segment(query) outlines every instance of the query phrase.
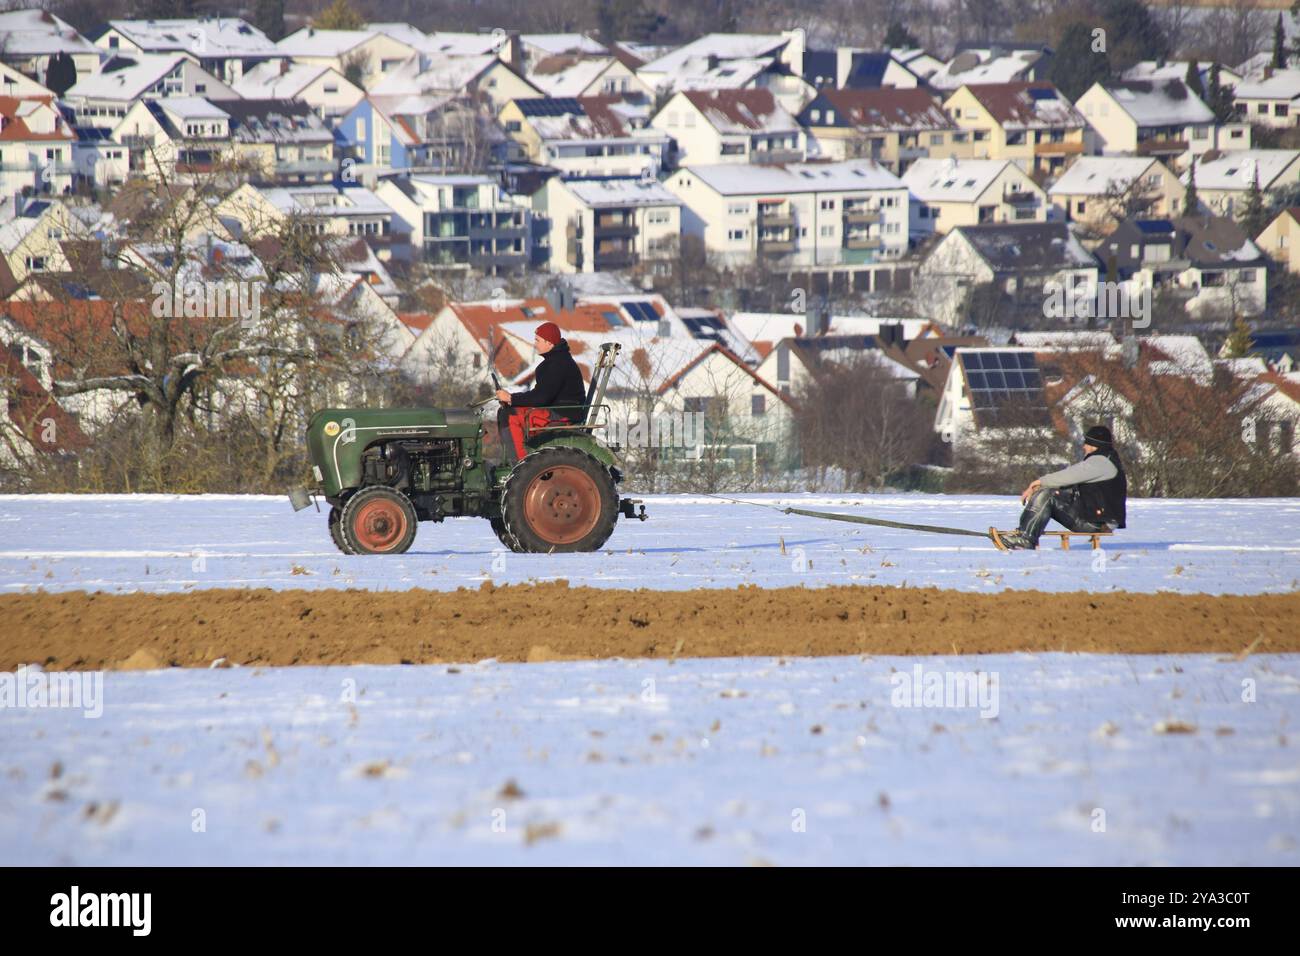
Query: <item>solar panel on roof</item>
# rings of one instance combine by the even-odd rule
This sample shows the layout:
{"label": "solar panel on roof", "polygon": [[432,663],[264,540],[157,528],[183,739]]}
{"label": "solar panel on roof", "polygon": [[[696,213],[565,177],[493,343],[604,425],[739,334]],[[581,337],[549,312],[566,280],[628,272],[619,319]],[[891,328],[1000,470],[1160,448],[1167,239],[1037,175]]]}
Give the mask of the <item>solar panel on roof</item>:
{"label": "solar panel on roof", "polygon": [[1031,99],[1036,101],[1047,100],[1053,100],[1057,98],[1055,89],[1047,88],[1032,88],[1028,91]]}
{"label": "solar panel on roof", "polygon": [[641,301],[626,301],[621,303],[622,307],[637,321],[658,321],[658,316],[651,305],[647,302]]}
{"label": "solar panel on roof", "polygon": [[584,114],[584,110],[576,98],[532,98],[515,101],[523,115],[530,117],[545,116],[557,116],[575,114]]}
{"label": "solar panel on roof", "polygon": [[1000,417],[1022,425],[1024,419],[1037,420],[1046,417],[1046,407],[1042,389],[1042,379],[1032,352],[983,350],[962,354],[972,406],[979,414],[982,424],[995,424]]}

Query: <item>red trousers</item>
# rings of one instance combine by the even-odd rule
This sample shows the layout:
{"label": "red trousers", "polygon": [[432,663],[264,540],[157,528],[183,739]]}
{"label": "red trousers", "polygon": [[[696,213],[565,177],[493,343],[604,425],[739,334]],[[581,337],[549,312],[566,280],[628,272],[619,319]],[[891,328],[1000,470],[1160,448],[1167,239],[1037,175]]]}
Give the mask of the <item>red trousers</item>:
{"label": "red trousers", "polygon": [[516,455],[516,460],[522,460],[526,454],[524,442],[525,422],[531,434],[552,423],[565,423],[567,419],[551,413],[548,409],[533,407],[503,407],[500,412],[505,416],[508,429]]}

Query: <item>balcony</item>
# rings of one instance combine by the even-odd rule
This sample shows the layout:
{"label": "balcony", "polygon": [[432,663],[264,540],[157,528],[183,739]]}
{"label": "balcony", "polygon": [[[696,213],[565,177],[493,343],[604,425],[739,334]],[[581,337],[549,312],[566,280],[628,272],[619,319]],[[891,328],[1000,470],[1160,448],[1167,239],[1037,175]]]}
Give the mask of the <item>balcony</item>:
{"label": "balcony", "polygon": [[638,235],[638,228],[632,220],[610,219],[596,219],[593,228],[594,235],[597,239],[608,238],[624,238],[629,239]]}
{"label": "balcony", "polygon": [[636,264],[637,258],[634,252],[629,248],[627,249],[612,249],[604,251],[597,251],[594,256],[594,268],[599,271],[628,268]]}
{"label": "balcony", "polygon": [[799,163],[804,161],[804,155],[797,149],[770,149],[768,150],[751,150],[750,155],[750,161],[757,165],[769,165]]}
{"label": "balcony", "polygon": [[1137,153],[1142,156],[1153,155],[1176,155],[1186,151],[1189,145],[1187,139],[1167,139],[1155,138],[1138,142]]}
{"label": "balcony", "polygon": [[862,206],[858,207],[844,207],[843,216],[845,223],[850,224],[868,225],[878,223],[882,217],[879,210]]}
{"label": "balcony", "polygon": [[794,226],[794,214],[783,204],[772,203],[764,205],[760,203],[758,207],[758,227],[789,228]]}
{"label": "balcony", "polygon": [[757,244],[757,249],[760,255],[781,255],[794,253],[796,244],[792,237],[766,239],[760,238]]}
{"label": "balcony", "polygon": [[1079,141],[1062,141],[1058,142],[1039,142],[1034,145],[1034,155],[1060,156],[1079,155],[1083,154],[1083,143]]}
{"label": "balcony", "polygon": [[1016,191],[1008,190],[1003,193],[1003,201],[1010,204],[1023,206],[1026,205],[1033,206],[1038,204],[1038,196],[1034,193],[1027,190]]}
{"label": "balcony", "polygon": [[864,235],[845,235],[843,242],[844,248],[855,250],[871,250],[878,249],[882,246],[881,238]]}

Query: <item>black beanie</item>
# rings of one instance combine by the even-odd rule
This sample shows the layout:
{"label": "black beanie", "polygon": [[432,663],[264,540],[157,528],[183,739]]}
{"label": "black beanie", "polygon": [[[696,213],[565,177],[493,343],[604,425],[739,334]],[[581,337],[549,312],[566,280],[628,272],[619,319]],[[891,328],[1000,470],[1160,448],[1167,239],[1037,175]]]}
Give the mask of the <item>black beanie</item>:
{"label": "black beanie", "polygon": [[1109,447],[1113,444],[1112,433],[1105,425],[1097,425],[1088,429],[1084,437],[1085,443],[1098,447]]}

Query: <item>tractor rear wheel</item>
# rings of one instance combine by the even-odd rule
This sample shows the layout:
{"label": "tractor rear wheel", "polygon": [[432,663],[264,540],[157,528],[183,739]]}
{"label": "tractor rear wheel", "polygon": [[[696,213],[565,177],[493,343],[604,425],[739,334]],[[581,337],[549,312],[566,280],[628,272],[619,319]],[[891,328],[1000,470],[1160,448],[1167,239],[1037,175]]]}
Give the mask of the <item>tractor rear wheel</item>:
{"label": "tractor rear wheel", "polygon": [[524,549],[510,532],[506,530],[504,522],[501,516],[497,515],[490,519],[492,529],[503,545],[512,552],[517,553],[522,553]]}
{"label": "tractor rear wheel", "polygon": [[328,517],[328,525],[331,538],[340,551],[346,554],[354,554],[342,536],[341,515],[341,508],[332,505]]}
{"label": "tractor rear wheel", "polygon": [[512,470],[502,491],[501,508],[505,531],[514,537],[523,552],[589,552],[599,549],[613,532],[618,516],[618,497],[610,471],[597,460],[580,450],[568,447],[548,447],[530,454]]}
{"label": "tractor rear wheel", "polygon": [[399,554],[407,551],[415,537],[418,521],[414,508],[406,496],[388,487],[373,485],[362,489],[347,500],[342,508],[340,524],[342,538],[355,554]]}

